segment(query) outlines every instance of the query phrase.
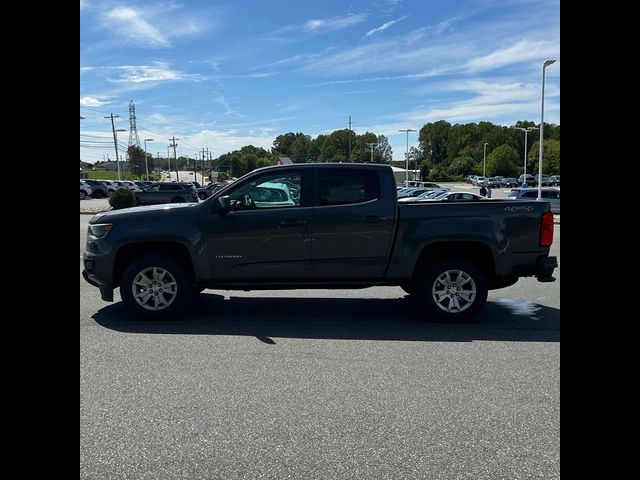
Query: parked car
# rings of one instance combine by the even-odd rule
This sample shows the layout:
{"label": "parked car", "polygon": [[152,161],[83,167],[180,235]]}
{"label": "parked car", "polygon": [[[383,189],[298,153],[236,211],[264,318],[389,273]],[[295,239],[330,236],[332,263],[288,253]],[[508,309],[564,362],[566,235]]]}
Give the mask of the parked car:
{"label": "parked car", "polygon": [[433,197],[423,200],[428,202],[439,201],[443,201],[447,202],[454,201],[471,201],[488,200],[487,198],[477,194],[468,192],[442,192]]}
{"label": "parked car", "polygon": [[516,178],[512,177],[507,177],[502,180],[502,187],[516,187],[518,186],[518,182]]}
{"label": "parked car", "polygon": [[197,188],[197,194],[200,200],[204,200],[219,190],[227,185],[223,183],[210,183],[205,187]]}
{"label": "parked car", "polygon": [[519,176],[518,181],[518,186],[522,186],[522,184],[526,182],[527,186],[536,186],[537,184],[536,178],[533,175],[529,174],[524,175],[524,174]]}
{"label": "parked car", "polygon": [[[553,188],[543,188],[541,190],[542,199],[551,203],[551,212],[558,214],[560,213],[560,190]],[[528,188],[524,189],[520,188],[514,188],[506,197],[507,200],[536,200],[538,196],[538,188]]]}
{"label": "parked car", "polygon": [[96,180],[85,179],[84,182],[90,186],[92,190],[91,196],[94,198],[99,198],[108,197],[108,188],[103,182]]}
{"label": "parked car", "polygon": [[92,191],[91,187],[87,184],[80,180],[80,198],[81,200],[86,198],[86,197],[91,195]]}
{"label": "parked car", "polygon": [[166,182],[154,184],[143,191],[134,191],[136,201],[136,205],[149,205],[169,203],[199,202],[195,187],[192,183]]}
{"label": "parked car", "polygon": [[[543,187],[547,186],[551,186],[551,181],[549,175],[543,174],[542,175],[541,179],[542,177],[541,186]],[[536,181],[536,185],[537,187],[539,175],[536,175],[535,177]]]}
{"label": "parked car", "polygon": [[551,185],[556,186],[560,186],[560,175],[553,175],[550,177]]}
{"label": "parked car", "polygon": [[424,192],[416,197],[409,197],[399,198],[398,201],[400,203],[405,203],[417,201],[437,197],[435,196],[441,195],[449,191],[449,188],[443,188],[438,190],[431,190]]}

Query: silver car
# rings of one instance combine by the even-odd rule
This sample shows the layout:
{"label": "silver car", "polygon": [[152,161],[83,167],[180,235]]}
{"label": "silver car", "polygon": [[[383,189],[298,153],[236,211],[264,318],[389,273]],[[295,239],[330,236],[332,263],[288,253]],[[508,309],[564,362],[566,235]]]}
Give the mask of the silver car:
{"label": "silver car", "polygon": [[[549,202],[551,205],[551,211],[556,214],[560,214],[560,190],[555,188],[542,188],[541,193],[542,199]],[[506,197],[507,200],[536,200],[538,196],[538,188],[514,188]]]}

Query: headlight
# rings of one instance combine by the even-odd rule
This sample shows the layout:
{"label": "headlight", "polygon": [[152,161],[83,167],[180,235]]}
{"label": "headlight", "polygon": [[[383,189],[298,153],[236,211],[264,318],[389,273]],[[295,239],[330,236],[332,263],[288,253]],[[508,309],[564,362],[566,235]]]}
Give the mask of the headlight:
{"label": "headlight", "polygon": [[112,224],[89,224],[89,234],[97,238],[102,238],[106,236],[110,232],[112,228]]}

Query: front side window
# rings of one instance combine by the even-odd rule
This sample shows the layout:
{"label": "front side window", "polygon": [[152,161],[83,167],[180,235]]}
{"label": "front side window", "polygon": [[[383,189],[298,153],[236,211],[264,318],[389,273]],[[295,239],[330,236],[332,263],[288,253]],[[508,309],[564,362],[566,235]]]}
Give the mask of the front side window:
{"label": "front side window", "polygon": [[232,190],[228,193],[233,210],[245,210],[279,208],[290,208],[300,206],[300,202],[302,190],[302,181],[300,172],[288,172],[286,173],[274,173],[260,176],[242,184]]}
{"label": "front side window", "polygon": [[319,169],[319,197],[320,205],[339,205],[360,203],[376,199],[380,196],[379,187],[378,176],[376,172],[366,170],[326,169]]}

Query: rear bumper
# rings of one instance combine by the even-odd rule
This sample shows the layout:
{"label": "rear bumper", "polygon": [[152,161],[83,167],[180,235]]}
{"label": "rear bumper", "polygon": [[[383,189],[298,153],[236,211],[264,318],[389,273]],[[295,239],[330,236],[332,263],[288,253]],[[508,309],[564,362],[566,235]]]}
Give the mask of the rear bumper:
{"label": "rear bumper", "polygon": [[538,281],[543,282],[554,282],[556,279],[552,276],[554,269],[558,267],[557,257],[553,256],[546,256],[537,258],[536,264],[535,275]]}

